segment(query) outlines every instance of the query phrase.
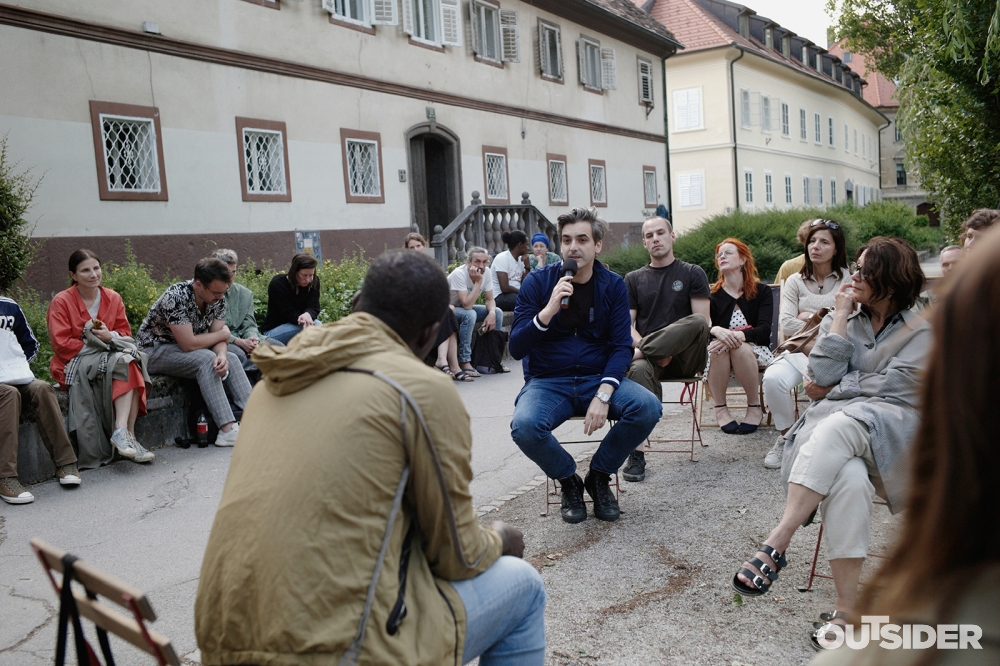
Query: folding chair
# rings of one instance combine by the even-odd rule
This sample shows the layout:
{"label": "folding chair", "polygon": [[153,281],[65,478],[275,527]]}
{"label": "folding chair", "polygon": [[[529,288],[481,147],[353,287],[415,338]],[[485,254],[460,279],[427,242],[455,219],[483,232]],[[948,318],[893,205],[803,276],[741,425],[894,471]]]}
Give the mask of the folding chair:
{"label": "folding chair", "polygon": [[[815,546],[810,567],[810,572],[805,584],[796,588],[801,592],[806,592],[811,590],[813,583],[816,578],[832,579],[831,575],[816,573],[817,566],[822,535],[824,526],[821,521],[818,532]],[[872,504],[887,506],[887,502],[876,497]],[[867,553],[867,556],[882,559],[887,559],[887,556],[879,554]]]}
{"label": "folding chair", "polygon": [[[677,404],[683,406],[690,406],[691,420],[691,437],[676,439],[647,438],[644,451],[648,453],[689,453],[689,459],[694,462],[695,446],[695,441],[703,447],[707,447],[702,440],[699,421],[700,415],[698,393],[698,384],[703,380],[699,375],[691,378],[661,380],[661,384],[674,383],[683,383],[679,400],[661,400],[662,404]],[[655,445],[685,443],[690,445],[684,449],[671,449],[651,448]]]}
{"label": "folding chair", "polygon": [[[105,657],[109,662],[110,649],[105,632],[114,634],[154,657],[159,666],[181,666],[169,639],[146,627],[145,622],[155,621],[156,616],[145,594],[124,582],[100,570],[37,538],[32,538],[29,543],[38,557],[57,595],[63,598],[63,585],[69,584],[79,615],[95,623]],[[98,594],[130,611],[134,619],[129,618],[100,603],[97,598]],[[66,627],[66,634],[60,637],[57,653],[65,648],[64,640],[71,628]],[[68,580],[65,574],[67,563],[72,563],[72,577]],[[64,575],[59,583],[53,575],[53,570]],[[74,579],[83,590],[73,588]]]}
{"label": "folding chair", "polygon": [[[561,489],[557,481],[546,476],[545,511],[541,515],[545,517],[550,516],[550,507],[554,505],[561,505]],[[613,476],[610,486],[614,491],[616,499],[620,499],[620,495],[626,491],[620,487],[617,471]],[[602,440],[578,440],[559,442],[563,444],[590,443],[597,443]],[[580,416],[573,416],[568,420],[575,421],[582,421],[586,417]],[[584,491],[584,499],[585,503],[593,503],[588,494]],[[607,424],[613,428],[614,423],[610,419]]]}

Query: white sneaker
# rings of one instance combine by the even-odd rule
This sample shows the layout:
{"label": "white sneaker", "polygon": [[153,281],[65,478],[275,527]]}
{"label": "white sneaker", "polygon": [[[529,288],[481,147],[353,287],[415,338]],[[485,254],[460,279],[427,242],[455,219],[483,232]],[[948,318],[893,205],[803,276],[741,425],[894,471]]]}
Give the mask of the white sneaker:
{"label": "white sneaker", "polygon": [[222,447],[232,447],[236,442],[239,430],[239,423],[237,422],[232,424],[230,431],[224,432],[220,430],[215,441],[215,446]]}
{"label": "white sneaker", "polygon": [[129,434],[129,438],[136,452],[133,462],[140,463],[152,462],[155,458],[155,454],[143,447],[133,435]]}
{"label": "white sneaker", "polygon": [[134,460],[137,452],[132,443],[129,432],[124,428],[120,428],[114,431],[110,439],[113,446],[115,446],[120,457],[130,460]]}
{"label": "white sneaker", "polygon": [[779,435],[775,443],[766,455],[764,461],[764,467],[770,469],[781,469],[784,444],[784,437]]}

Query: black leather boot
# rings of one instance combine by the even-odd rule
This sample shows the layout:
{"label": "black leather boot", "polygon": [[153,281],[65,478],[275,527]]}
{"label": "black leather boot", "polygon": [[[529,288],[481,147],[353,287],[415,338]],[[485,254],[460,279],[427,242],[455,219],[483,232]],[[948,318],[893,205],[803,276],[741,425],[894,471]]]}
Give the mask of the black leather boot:
{"label": "black leather boot", "polygon": [[579,475],[574,473],[572,476],[557,480],[561,487],[562,502],[561,509],[561,515],[563,520],[568,523],[579,523],[586,519],[586,510],[583,495],[584,484]]}
{"label": "black leather boot", "polygon": [[599,519],[606,521],[615,521],[619,518],[620,512],[618,502],[609,486],[610,480],[610,474],[591,469],[584,480],[584,487],[593,500],[594,516]]}

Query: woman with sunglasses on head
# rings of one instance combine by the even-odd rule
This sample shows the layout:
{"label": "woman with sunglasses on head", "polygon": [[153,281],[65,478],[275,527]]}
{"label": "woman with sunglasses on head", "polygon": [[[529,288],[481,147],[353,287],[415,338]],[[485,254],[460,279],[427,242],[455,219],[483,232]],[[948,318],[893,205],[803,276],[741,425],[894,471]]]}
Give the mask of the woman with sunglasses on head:
{"label": "woman with sunglasses on head", "polygon": [[[891,512],[901,511],[906,482],[905,459],[918,425],[917,395],[920,375],[931,345],[930,326],[910,310],[924,282],[916,251],[904,240],[877,236],[862,247],[856,264],[851,267],[852,282],[841,285],[836,294],[836,309],[823,319],[818,339],[810,354],[805,391],[813,401],[787,433],[781,473],[788,489],[784,515],[749,562],[744,562],[731,584],[744,596],[764,595],[787,562],[783,554],[798,526],[811,524],[817,510],[822,509],[826,551],[837,593],[835,613],[822,615],[821,620],[843,625],[854,619],[860,573],[867,553],[872,504],[875,493],[887,501]],[[820,638],[831,630],[825,624],[811,634],[814,647],[821,648]]]}
{"label": "woman with sunglasses on head", "polygon": [[[829,220],[817,219],[810,222],[804,235],[805,261],[803,268],[789,277],[782,286],[779,316],[779,327],[783,337],[788,338],[800,332],[814,314],[823,308],[833,309],[837,291],[842,284],[850,282],[844,231],[837,223]],[[775,428],[781,433],[771,450],[765,455],[764,466],[770,469],[780,469],[785,434],[794,421],[795,398],[790,392],[802,382],[808,363],[807,354],[785,352],[778,356],[765,372],[763,379],[763,389],[766,402],[774,420]]]}
{"label": "woman with sunglasses on head", "polygon": [[[759,404],[748,404],[759,395],[759,369],[767,366],[772,360],[769,344],[773,309],[773,297],[769,285],[759,281],[753,257],[748,247],[738,239],[727,238],[717,246],[715,261],[719,274],[717,281],[710,287],[711,339],[708,348],[707,381],[715,402],[716,417],[723,432],[730,434],[746,434],[755,432],[764,416]],[[737,423],[730,414],[725,400],[731,371],[743,388],[748,400],[747,410],[743,422]]]}

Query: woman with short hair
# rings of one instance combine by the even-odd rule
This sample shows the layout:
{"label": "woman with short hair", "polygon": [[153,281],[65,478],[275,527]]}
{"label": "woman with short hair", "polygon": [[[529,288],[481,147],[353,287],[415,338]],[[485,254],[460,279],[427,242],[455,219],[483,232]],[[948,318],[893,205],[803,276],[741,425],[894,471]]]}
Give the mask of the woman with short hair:
{"label": "woman with short hair", "polygon": [[[805,258],[802,269],[788,277],[782,286],[779,316],[780,331],[786,339],[798,333],[814,314],[823,308],[833,308],[837,291],[841,284],[850,282],[845,235],[841,226],[832,220],[816,219],[808,222],[804,236]],[[802,381],[808,365],[808,358],[805,354],[785,352],[778,356],[768,367],[763,376],[763,391],[766,402],[780,436],[765,457],[764,466],[773,470],[781,467],[781,457],[784,446],[784,435],[794,422],[795,410],[795,398],[791,393]]]}
{"label": "woman with short hair", "polygon": [[286,273],[274,276],[268,285],[268,300],[266,316],[262,327],[265,335],[286,344],[298,333],[304,329],[317,323],[320,309],[320,280],[316,270],[318,265],[316,258],[309,254],[301,253],[294,256]]}
{"label": "woman with short hair", "polygon": [[531,239],[532,252],[529,258],[530,271],[549,265],[560,262],[562,258],[557,254],[550,251],[551,244],[546,234],[540,232],[533,235]]}
{"label": "woman with short hair", "polygon": [[[752,254],[746,244],[736,238],[727,238],[716,246],[715,264],[719,271],[717,281],[710,288],[711,321],[708,365],[706,375],[708,384],[715,402],[716,417],[723,432],[729,434],[746,434],[755,432],[764,416],[759,404],[749,404],[759,396],[759,368],[766,367],[773,359],[769,348],[773,302],[773,297],[769,285],[760,281]],[[725,400],[731,371],[747,395],[747,409],[743,422],[737,423],[730,414]]]}
{"label": "woman with short hair", "polygon": [[[151,462],[156,456],[141,445],[135,435],[135,420],[146,413],[146,400],[150,381],[146,370],[147,358],[135,345],[122,298],[118,293],[101,285],[103,276],[101,259],[92,251],[81,248],[70,255],[68,265],[72,286],[54,296],[47,313],[47,325],[53,353],[49,372],[69,394],[68,431],[74,434],[79,448],[78,463],[81,469],[95,468],[111,462],[115,455],[136,462]],[[93,364],[95,372],[86,371]]]}
{"label": "woman with short hair", "polygon": [[[834,614],[825,616],[834,623],[845,623],[855,611],[859,577],[868,548],[872,503],[876,492],[886,499],[893,514],[901,510],[906,485],[904,462],[919,420],[917,395],[921,372],[931,344],[930,326],[910,310],[922,287],[923,276],[915,249],[900,238],[875,237],[862,247],[856,264],[851,267],[852,283],[841,285],[836,294],[836,309],[824,318],[817,342],[810,354],[805,392],[813,401],[787,433],[781,473],[788,487],[784,515],[751,559],[733,577],[732,586],[747,597],[765,594],[786,563],[783,554],[798,526],[811,524],[817,510],[822,510],[826,551],[837,592]],[[811,636],[815,647],[826,630],[819,630]]]}

